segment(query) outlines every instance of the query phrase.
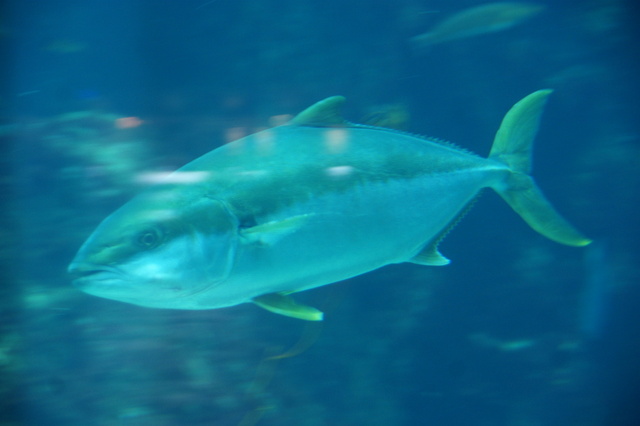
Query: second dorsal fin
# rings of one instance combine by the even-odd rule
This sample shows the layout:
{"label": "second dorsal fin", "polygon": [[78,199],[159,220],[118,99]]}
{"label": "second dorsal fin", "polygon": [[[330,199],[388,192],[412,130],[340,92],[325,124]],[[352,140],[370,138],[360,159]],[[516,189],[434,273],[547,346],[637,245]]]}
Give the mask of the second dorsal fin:
{"label": "second dorsal fin", "polygon": [[298,126],[327,127],[340,127],[348,125],[340,113],[340,109],[342,105],[346,100],[343,96],[333,96],[324,99],[310,106],[295,116],[290,122],[290,124]]}

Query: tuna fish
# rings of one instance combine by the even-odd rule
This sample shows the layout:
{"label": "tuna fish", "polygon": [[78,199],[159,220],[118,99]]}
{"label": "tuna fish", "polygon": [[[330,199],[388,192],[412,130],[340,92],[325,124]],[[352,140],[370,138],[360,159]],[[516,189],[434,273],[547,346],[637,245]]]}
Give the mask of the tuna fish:
{"label": "tuna fish", "polygon": [[541,193],[530,176],[532,143],[550,90],[540,90],[524,98],[507,113],[497,133],[489,157],[482,158],[445,142],[388,129],[348,123],[339,113],[344,97],[334,96],[314,104],[286,124],[242,138],[218,148],[184,166],[107,217],[82,246],[69,267],[76,287],[90,294],[147,307],[185,309],[214,309],[252,302],[272,312],[306,320],[322,320],[320,310],[295,303],[290,294],[344,280],[390,264],[405,262],[436,266],[450,263],[438,250],[438,245],[483,188],[493,188],[536,232],[565,245],[584,246],[591,242],[560,216]]}

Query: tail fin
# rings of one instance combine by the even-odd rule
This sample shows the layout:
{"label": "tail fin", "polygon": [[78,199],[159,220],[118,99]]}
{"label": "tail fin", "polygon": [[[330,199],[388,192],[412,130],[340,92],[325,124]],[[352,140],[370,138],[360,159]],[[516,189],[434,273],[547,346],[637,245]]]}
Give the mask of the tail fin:
{"label": "tail fin", "polygon": [[505,116],[497,133],[490,153],[489,158],[507,165],[512,172],[501,185],[494,188],[503,199],[536,231],[550,239],[563,244],[574,246],[586,246],[592,241],[585,237],[570,224],[558,213],[544,196],[529,174],[531,170],[531,156],[533,141],[538,129],[541,113],[552,90],[539,90],[529,95],[514,105]]}

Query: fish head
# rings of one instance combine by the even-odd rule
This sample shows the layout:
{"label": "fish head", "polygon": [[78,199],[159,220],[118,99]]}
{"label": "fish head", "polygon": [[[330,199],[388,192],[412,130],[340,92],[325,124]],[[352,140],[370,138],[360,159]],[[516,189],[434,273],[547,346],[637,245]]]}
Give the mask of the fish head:
{"label": "fish head", "polygon": [[81,247],[67,270],[75,277],[73,284],[82,291],[97,296],[143,306],[163,308],[196,309],[198,295],[222,283],[228,277],[234,259],[238,232],[237,222],[223,202],[205,197],[199,197],[195,200],[183,197],[172,197],[171,192],[161,190],[142,195],[126,204],[103,221]]}

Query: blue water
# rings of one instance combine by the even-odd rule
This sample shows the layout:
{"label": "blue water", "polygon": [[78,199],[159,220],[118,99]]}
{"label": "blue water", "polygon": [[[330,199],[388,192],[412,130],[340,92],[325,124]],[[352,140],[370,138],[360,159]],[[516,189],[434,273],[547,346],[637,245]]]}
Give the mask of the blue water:
{"label": "blue water", "polygon": [[[637,199],[639,186],[638,61],[633,52],[637,15],[632,2],[597,0],[586,2],[546,0],[546,11],[508,30],[453,41],[417,51],[409,41],[449,15],[481,3],[473,1],[237,0],[79,0],[2,2],[0,45],[3,61],[0,89],[3,203],[0,260],[5,276],[0,293],[0,425],[160,425],[299,426],[342,425],[599,426],[639,424],[640,342]],[[153,174],[170,170],[238,136],[263,129],[325,97],[338,94],[346,96],[345,116],[354,121],[401,111],[392,122],[409,131],[445,139],[485,156],[504,113],[520,98],[540,88],[554,88],[537,137],[534,175],[547,196],[566,217],[599,244],[585,249],[562,247],[534,233],[496,195],[487,193],[440,246],[452,264],[439,268],[400,264],[299,295],[300,300],[325,310],[325,322],[317,325],[275,315],[251,305],[208,311],[174,311],[143,308],[88,296],[72,288],[65,271],[76,250],[100,220],[139,191]]]}

